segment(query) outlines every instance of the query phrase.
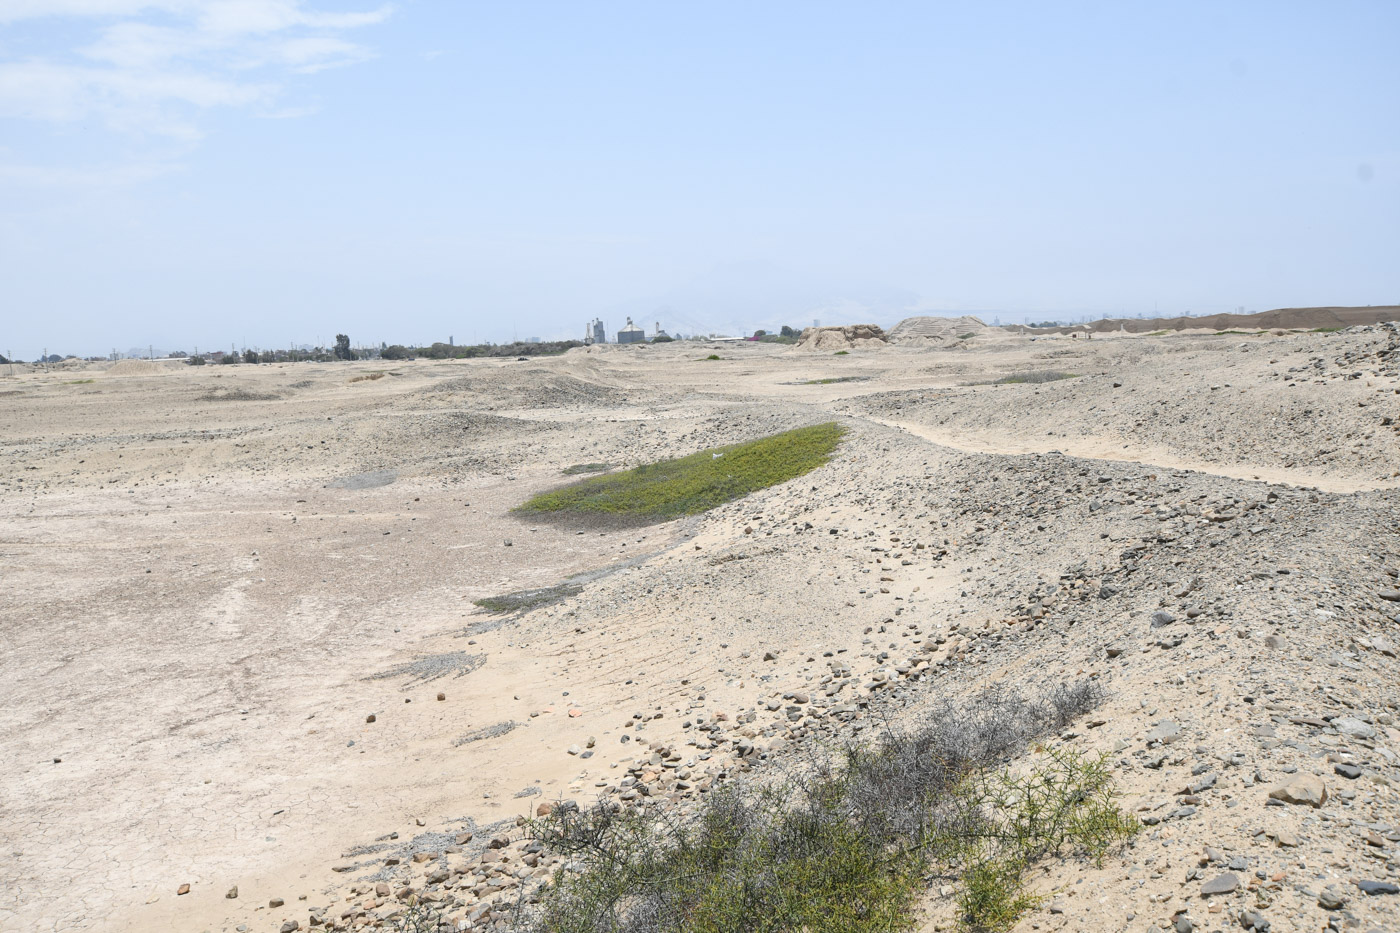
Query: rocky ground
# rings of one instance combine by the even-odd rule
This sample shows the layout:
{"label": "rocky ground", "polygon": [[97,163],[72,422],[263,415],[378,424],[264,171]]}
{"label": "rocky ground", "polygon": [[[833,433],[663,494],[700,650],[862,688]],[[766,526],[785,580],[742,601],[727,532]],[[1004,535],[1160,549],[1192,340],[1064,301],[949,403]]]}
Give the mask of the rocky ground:
{"label": "rocky ground", "polygon": [[[462,929],[511,929],[510,907],[533,894],[558,863],[523,836],[518,819],[570,800],[687,807],[720,781],[777,776],[818,750],[921,721],[941,700],[998,685],[1030,689],[1093,676],[1109,700],[1053,743],[1109,754],[1126,807],[1145,823],[1135,843],[1103,864],[1050,863],[1034,883],[1046,900],[1020,929],[1392,930],[1400,913],[1400,658],[1400,333],[1374,325],[1336,333],[1036,340],[978,336],[948,350],[868,349],[842,356],[770,346],[599,348],[548,360],[398,363],[380,379],[349,381],[384,365],[229,367],[137,376],[33,372],[4,382],[0,623],[0,716],[10,753],[1,764],[0,930],[194,930],[393,929],[410,900],[436,905]],[[836,417],[851,433],[828,467],[691,520],[629,531],[517,522],[507,511],[577,462],[627,466]],[[490,615],[472,599],[563,584],[526,611]],[[928,931],[952,928],[950,892],[935,885],[918,921]],[[1074,378],[996,382],[1054,371]]]}

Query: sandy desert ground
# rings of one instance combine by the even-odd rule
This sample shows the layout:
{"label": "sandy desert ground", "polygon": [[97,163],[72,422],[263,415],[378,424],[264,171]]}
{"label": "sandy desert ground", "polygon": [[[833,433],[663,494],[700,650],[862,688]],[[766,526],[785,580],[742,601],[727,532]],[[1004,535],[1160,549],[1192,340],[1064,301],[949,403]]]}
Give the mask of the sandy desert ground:
{"label": "sandy desert ground", "polygon": [[[1017,929],[1396,930],[1400,894],[1365,894],[1356,882],[1400,883],[1400,333],[1391,325],[1259,337],[1194,333],[1081,340],[978,336],[946,348],[808,352],[775,345],[600,347],[546,359],[170,368],[130,375],[98,369],[0,374],[0,923],[4,931],[244,931],[391,926],[402,886],[443,899],[471,930],[505,926],[496,907],[552,867],[520,841],[516,818],[558,798],[686,801],[742,771],[761,775],[807,744],[859,739],[884,721],[915,722],[937,701],[999,683],[1034,687],[1092,675],[1108,689],[1108,703],[1054,743],[1110,753],[1125,806],[1146,823],[1135,843],[1103,864],[1054,863],[1035,880],[1047,901]],[[694,518],[633,530],[579,529],[514,518],[509,510],[580,462],[630,466],[835,418],[850,429],[833,462],[813,473]],[[567,596],[528,612],[493,616],[472,600],[573,582]],[[931,889],[920,927],[951,929],[948,900]],[[1052,371],[1074,378],[996,385],[1002,376]]]}

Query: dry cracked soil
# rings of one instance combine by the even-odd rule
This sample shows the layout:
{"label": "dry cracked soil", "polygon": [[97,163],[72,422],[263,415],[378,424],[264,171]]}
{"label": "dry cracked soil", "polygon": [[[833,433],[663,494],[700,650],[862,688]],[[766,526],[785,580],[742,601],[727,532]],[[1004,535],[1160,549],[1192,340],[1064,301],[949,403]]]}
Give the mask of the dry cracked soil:
{"label": "dry cracked soil", "polygon": [[[558,861],[523,837],[516,820],[565,799],[686,807],[723,781],[782,768],[797,755],[920,721],[943,700],[1006,684],[1029,690],[1089,677],[1105,687],[1106,704],[1045,744],[1105,754],[1140,834],[1103,863],[1052,860],[1031,882],[1044,899],[1018,930],[1397,930],[1400,894],[1400,332],[1382,324],[1332,333],[1220,334],[1044,339],[983,334],[947,349],[869,348],[839,356],[770,345],[599,347],[545,359],[20,372],[0,380],[0,929],[7,931],[251,931],[394,928],[410,895],[437,904],[459,929],[511,929],[509,904],[533,895]],[[513,517],[509,510],[583,462],[630,466],[834,419],[850,431],[828,466],[696,517],[643,528],[572,527]],[[914,928],[953,929],[949,888],[931,885]],[[475,599],[536,590],[513,612],[484,612]]]}

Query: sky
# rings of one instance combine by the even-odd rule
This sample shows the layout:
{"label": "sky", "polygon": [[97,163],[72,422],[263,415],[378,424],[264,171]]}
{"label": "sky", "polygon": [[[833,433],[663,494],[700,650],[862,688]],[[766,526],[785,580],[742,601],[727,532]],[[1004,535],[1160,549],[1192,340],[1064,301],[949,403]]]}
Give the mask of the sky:
{"label": "sky", "polygon": [[786,324],[892,322],[913,313],[979,313],[990,321],[1400,303],[1400,3],[846,2],[556,3],[443,0],[0,0],[0,352],[98,354],[151,344],[167,349],[328,344],[339,331],[358,344],[583,337],[585,321],[601,316],[613,332],[629,317],[676,332],[744,332]]}

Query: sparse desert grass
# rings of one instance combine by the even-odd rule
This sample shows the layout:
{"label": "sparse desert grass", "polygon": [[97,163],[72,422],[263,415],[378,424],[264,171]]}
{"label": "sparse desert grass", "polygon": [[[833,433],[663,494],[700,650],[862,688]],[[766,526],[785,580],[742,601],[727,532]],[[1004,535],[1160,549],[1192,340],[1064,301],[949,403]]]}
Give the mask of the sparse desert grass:
{"label": "sparse desert grass", "polygon": [[494,614],[521,613],[547,605],[556,603],[582,592],[583,585],[574,583],[563,583],[556,586],[522,590],[502,595],[475,600],[473,604]]}
{"label": "sparse desert grass", "polygon": [[535,496],[515,509],[515,513],[562,518],[606,518],[634,523],[665,521],[704,511],[747,494],[810,472],[828,461],[846,430],[838,424],[830,422],[784,432],[754,441],[701,451],[678,459],[645,465],[626,471],[591,478]]}
{"label": "sparse desert grass", "polygon": [[702,359],[701,361],[717,361],[722,358],[716,354],[710,354]]}
{"label": "sparse desert grass", "polygon": [[1153,337],[1166,335],[1169,332],[1166,330],[1155,330],[1157,331],[1150,332],[1144,335],[1145,336]]}
{"label": "sparse desert grass", "polygon": [[87,378],[83,379],[69,380],[63,384],[70,385],[75,385],[90,384],[96,381],[92,378]]}
{"label": "sparse desert grass", "polygon": [[868,377],[856,376],[844,376],[842,377],[832,377],[815,379],[806,381],[799,384],[806,385],[825,385],[852,382],[866,381]]}
{"label": "sparse desert grass", "polygon": [[849,351],[845,350],[836,351],[833,355],[838,356],[849,355]]}
{"label": "sparse desert grass", "polygon": [[518,724],[513,721],[504,721],[480,728],[461,736],[452,743],[456,747],[502,736],[514,730]]}
{"label": "sparse desert grass", "polygon": [[964,334],[959,334],[957,337],[958,340],[966,340],[970,339],[976,335],[969,333]]}
{"label": "sparse desert grass", "polygon": [[1343,327],[1318,327],[1310,330],[1309,333],[1333,333],[1341,331]]}
{"label": "sparse desert grass", "polygon": [[455,651],[423,656],[369,676],[365,680],[405,679],[408,686],[415,686],[447,676],[462,677],[478,669],[486,659],[485,655],[468,653],[464,650]]}
{"label": "sparse desert grass", "polygon": [[1006,931],[1039,901],[1025,886],[1027,871],[1046,858],[1073,852],[1099,858],[1134,834],[1137,823],[1119,809],[1110,776],[1102,760],[1068,751],[1054,751],[1021,775],[1006,770],[1001,763],[1044,734],[1053,733],[1101,701],[1099,689],[1087,681],[1031,700],[1006,691],[984,694],[959,709],[948,705],[932,712],[925,727],[906,733],[889,733],[873,748],[848,747],[840,758],[813,761],[803,773],[773,785],[731,783],[712,793],[692,820],[678,820],[659,807],[636,810],[605,801],[585,811],[562,806],[529,827],[547,849],[569,857],[570,865],[557,872],[540,908],[521,928],[540,933],[735,933],[792,931],[858,933],[909,929],[915,921],[912,908],[928,873],[957,877],[959,921],[965,930]]}
{"label": "sparse desert grass", "polygon": [[611,468],[610,464],[600,462],[596,463],[587,463],[575,464],[564,468],[561,472],[567,475],[573,475],[605,472]]}
{"label": "sparse desert grass", "polygon": [[265,401],[278,400],[280,396],[270,393],[264,393],[252,392],[239,387],[225,389],[215,388],[197,398],[202,401]]}
{"label": "sparse desert grass", "polygon": [[1040,384],[1067,379],[1077,378],[1079,374],[1056,371],[1028,371],[1017,373],[1012,373],[994,380],[977,384],[988,385]]}
{"label": "sparse desert grass", "polygon": [[348,381],[351,383],[356,383],[366,381],[371,381],[380,379],[388,374],[384,371],[374,371],[369,373],[355,376]]}
{"label": "sparse desert grass", "polygon": [[1216,336],[1230,335],[1251,336],[1260,336],[1268,332],[1263,330],[1257,331],[1225,330],[1216,332]]}

